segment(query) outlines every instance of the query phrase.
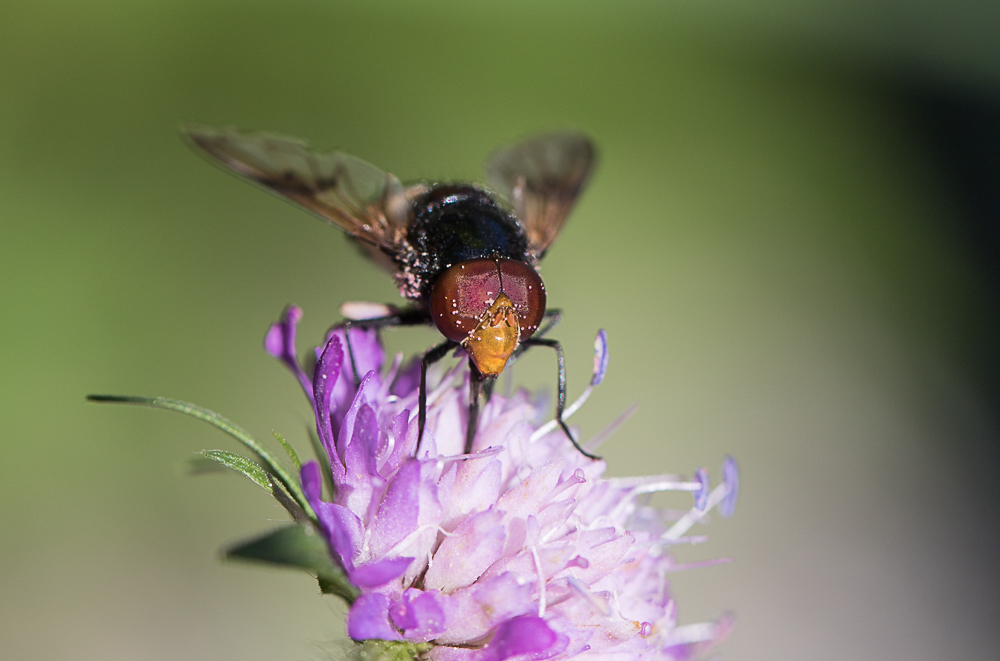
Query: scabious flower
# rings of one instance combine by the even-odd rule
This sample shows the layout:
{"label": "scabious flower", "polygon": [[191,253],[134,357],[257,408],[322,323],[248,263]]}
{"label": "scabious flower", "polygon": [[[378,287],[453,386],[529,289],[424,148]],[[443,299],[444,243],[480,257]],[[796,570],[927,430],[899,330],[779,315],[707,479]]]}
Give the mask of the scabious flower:
{"label": "scabious flower", "polygon": [[[542,401],[522,390],[506,398],[495,393],[483,407],[472,452],[464,455],[469,387],[464,361],[428,381],[426,428],[418,445],[418,359],[404,367],[399,356],[387,368],[376,330],[351,330],[349,352],[343,328],[332,331],[317,352],[311,379],[296,358],[295,333],[301,310],[293,307],[266,333],[265,348],[293,371],[315,410],[317,437],[326,457],[300,465],[301,488],[333,561],[351,583],[346,631],[355,641],[379,641],[435,661],[493,661],[588,657],[606,659],[686,659],[698,656],[727,634],[733,619],[727,615],[712,623],[680,625],[667,576],[672,572],[717,561],[679,565],[671,553],[672,546],[704,540],[687,532],[714,507],[728,517],[735,507],[739,478],[735,461],[725,458],[722,483],[711,489],[707,471],[699,469],[690,481],[674,475],[604,479],[605,461],[593,461],[575,450],[552,420],[544,424]],[[688,512],[668,512],[648,506],[651,493],[669,490],[691,491],[696,502]],[[571,415],[602,380],[607,366],[607,343],[602,330],[595,344],[594,377],[584,395],[566,410]],[[592,452],[609,433],[609,429],[583,445]]]}

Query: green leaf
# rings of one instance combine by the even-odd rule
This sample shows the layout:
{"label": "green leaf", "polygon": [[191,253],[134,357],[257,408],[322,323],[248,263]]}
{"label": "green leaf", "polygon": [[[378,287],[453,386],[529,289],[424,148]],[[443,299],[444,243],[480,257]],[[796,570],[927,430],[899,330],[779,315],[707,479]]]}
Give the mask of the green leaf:
{"label": "green leaf", "polygon": [[330,557],[327,544],[312,526],[293,524],[247,541],[242,542],[224,550],[224,556],[228,559],[256,562],[303,569],[316,576],[322,591],[327,594],[334,594],[343,598],[350,604],[355,600],[359,593],[356,587],[350,584],[343,572],[334,565]]}
{"label": "green leaf", "polygon": [[317,522],[316,514],[308,502],[297,481],[291,477],[285,468],[271,455],[269,451],[246,431],[228,419],[208,409],[183,401],[160,397],[153,398],[126,396],[88,395],[87,400],[96,402],[128,404],[146,406],[179,412],[208,423],[223,431],[240,442],[254,453],[261,462],[263,468],[274,476],[313,522]]}
{"label": "green leaf", "polygon": [[185,474],[194,476],[208,474],[217,474],[226,472],[226,467],[222,465],[217,461],[200,454],[189,459],[183,464],[183,470]]}
{"label": "green leaf", "polygon": [[301,471],[301,460],[292,446],[285,440],[283,436],[272,429],[272,434],[281,445],[286,452],[295,467],[296,471]]}
{"label": "green leaf", "polygon": [[330,500],[332,501],[335,489],[330,460],[326,451],[317,434],[313,428],[309,427],[307,430],[313,450],[320,467]]}
{"label": "green leaf", "polygon": [[220,450],[205,450],[200,454],[246,476],[267,492],[273,495],[273,487],[266,471],[257,463],[239,454]]}
{"label": "green leaf", "polygon": [[351,654],[352,661],[415,661],[426,657],[426,653],[432,648],[431,643],[413,643],[406,641],[390,641],[374,639],[369,639],[357,643]]}

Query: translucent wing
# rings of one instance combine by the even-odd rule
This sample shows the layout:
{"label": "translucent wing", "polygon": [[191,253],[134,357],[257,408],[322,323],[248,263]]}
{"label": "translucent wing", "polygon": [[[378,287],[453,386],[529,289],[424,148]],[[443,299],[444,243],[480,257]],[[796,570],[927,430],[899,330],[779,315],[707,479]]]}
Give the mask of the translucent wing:
{"label": "translucent wing", "polygon": [[570,132],[562,132],[542,135],[522,143],[495,152],[486,162],[487,182],[491,188],[508,199],[512,204],[527,235],[530,247],[537,260],[543,256],[562,228],[576,200],[586,185],[595,163],[595,149],[589,139],[581,134]]}
{"label": "translucent wing", "polygon": [[199,126],[187,126],[184,132],[192,143],[219,163],[274,192],[295,202],[358,240],[371,256],[384,265],[389,266],[386,255],[394,261],[407,246],[406,231],[412,216],[409,191],[402,186],[397,178],[358,158],[342,153],[317,154],[309,150],[304,143],[294,139],[266,134],[244,134],[232,128],[214,128]]}

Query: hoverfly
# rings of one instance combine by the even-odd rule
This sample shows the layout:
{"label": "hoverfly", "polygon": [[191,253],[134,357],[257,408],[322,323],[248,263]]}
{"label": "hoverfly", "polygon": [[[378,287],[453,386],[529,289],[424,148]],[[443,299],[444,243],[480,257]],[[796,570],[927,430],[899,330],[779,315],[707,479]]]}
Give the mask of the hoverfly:
{"label": "hoverfly", "polygon": [[446,339],[422,355],[418,418],[419,440],[426,420],[426,370],[459,345],[468,354],[471,374],[466,453],[470,453],[478,424],[479,401],[511,358],[533,345],[554,348],[559,366],[556,420],[578,451],[596,459],[580,446],[563,420],[566,393],[563,351],[558,341],[542,337],[559,319],[559,310],[546,310],[546,292],[536,267],[557,236],[589,178],[595,163],[595,148],[585,136],[573,132],[548,133],[492,153],[485,164],[487,188],[475,184],[422,182],[405,186],[395,177],[360,159],[338,152],[319,155],[298,140],[266,134],[246,134],[230,128],[187,127],[184,131],[192,143],[218,163],[298,205],[344,231],[370,258],[390,271],[409,307],[376,306],[377,313],[345,315],[346,338],[351,326],[376,327],[433,323]]}

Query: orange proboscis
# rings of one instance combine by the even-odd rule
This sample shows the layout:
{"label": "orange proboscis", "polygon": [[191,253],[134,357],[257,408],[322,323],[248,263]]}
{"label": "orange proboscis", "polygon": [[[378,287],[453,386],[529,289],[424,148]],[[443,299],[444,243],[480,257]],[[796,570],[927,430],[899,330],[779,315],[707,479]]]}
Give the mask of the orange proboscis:
{"label": "orange proboscis", "polygon": [[508,359],[517,347],[520,339],[520,324],[518,315],[511,300],[505,293],[501,293],[480,318],[478,325],[462,342],[462,346],[471,357],[477,368],[485,377],[496,377],[502,372]]}

